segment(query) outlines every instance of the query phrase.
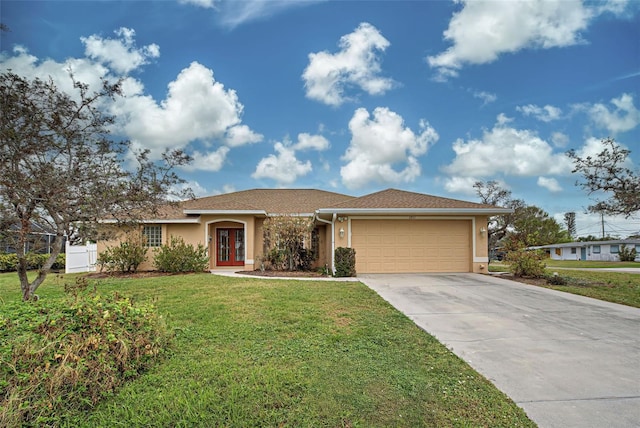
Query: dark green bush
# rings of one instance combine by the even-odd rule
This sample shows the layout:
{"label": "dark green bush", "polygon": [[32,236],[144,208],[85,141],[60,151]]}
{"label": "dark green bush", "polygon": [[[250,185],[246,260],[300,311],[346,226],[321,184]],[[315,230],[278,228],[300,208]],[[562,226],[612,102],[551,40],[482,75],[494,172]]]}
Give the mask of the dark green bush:
{"label": "dark green bush", "polygon": [[10,253],[0,253],[0,271],[4,272],[13,271],[17,270],[17,265],[18,259],[16,254]]}
{"label": "dark green bush", "polygon": [[553,285],[566,285],[568,282],[567,278],[561,276],[556,272],[555,272],[551,275],[547,275],[546,278],[548,284]]}
{"label": "dark green bush", "polygon": [[172,273],[195,272],[201,272],[207,270],[209,266],[209,258],[207,254],[207,249],[201,244],[195,247],[191,244],[186,244],[182,238],[172,236],[168,245],[161,246],[154,256],[154,265],[159,271]]}
{"label": "dark green bush", "polygon": [[[15,253],[0,253],[0,271],[4,272],[15,271],[17,268],[18,258]],[[49,258],[49,254],[27,253],[26,257],[28,266],[27,269],[31,270],[40,269]],[[60,270],[65,268],[65,254],[59,254],[56,258],[56,260],[52,266],[51,270]]]}
{"label": "dark green bush", "polygon": [[147,258],[146,254],[147,250],[144,237],[140,234],[134,234],[127,235],[125,240],[121,241],[119,245],[114,247],[110,247],[98,255],[97,263],[100,267],[100,269],[109,272],[129,273],[136,272],[138,268]]}
{"label": "dark green bush", "polygon": [[27,303],[19,302],[3,304],[0,311],[0,426],[14,427],[53,426],[64,425],[63,414],[91,409],[100,399],[111,394],[126,381],[136,376],[151,365],[156,358],[166,352],[171,342],[171,337],[162,318],[151,305],[134,303],[127,298],[118,295],[102,296],[93,291],[81,291],[87,285],[85,279],[80,279],[80,286],[64,287],[72,291],[67,299],[55,300],[50,299]]}
{"label": "dark green bush", "polygon": [[637,254],[635,247],[631,246],[622,245],[619,252],[619,257],[621,262],[631,262],[635,261]]}
{"label": "dark green bush", "polygon": [[545,273],[544,253],[537,251],[521,249],[510,251],[506,254],[505,259],[509,264],[509,269],[515,276],[522,277],[542,278]]}
{"label": "dark green bush", "polygon": [[335,270],[336,268],[335,277],[352,277],[356,276],[356,271],[355,267],[356,263],[355,254],[355,249],[351,248],[342,247],[338,247],[335,251]]}

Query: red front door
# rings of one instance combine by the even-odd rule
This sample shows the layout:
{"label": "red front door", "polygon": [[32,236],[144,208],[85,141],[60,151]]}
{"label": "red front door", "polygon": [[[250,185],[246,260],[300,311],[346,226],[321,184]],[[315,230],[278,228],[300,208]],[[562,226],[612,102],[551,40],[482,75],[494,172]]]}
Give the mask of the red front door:
{"label": "red front door", "polygon": [[217,229],[216,246],[216,266],[244,266],[244,229],[226,228],[221,229]]}

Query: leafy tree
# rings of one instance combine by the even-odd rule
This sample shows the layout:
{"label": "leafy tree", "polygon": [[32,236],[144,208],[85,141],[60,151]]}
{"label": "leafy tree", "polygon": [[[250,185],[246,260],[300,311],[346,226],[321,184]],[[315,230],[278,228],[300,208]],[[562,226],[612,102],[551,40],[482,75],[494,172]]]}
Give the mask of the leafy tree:
{"label": "leafy tree", "polygon": [[502,188],[497,181],[482,182],[480,181],[473,184],[477,194],[483,203],[493,205],[501,206],[514,209],[513,213],[504,215],[494,216],[489,219],[488,238],[490,250],[495,250],[501,242],[506,242],[506,238],[517,242],[524,247],[571,241],[567,231],[563,230],[560,225],[543,210],[535,206],[527,205],[523,200],[511,198],[511,191]]}
{"label": "leafy tree", "polygon": [[575,183],[592,194],[602,192],[609,195],[608,199],[597,201],[595,205],[589,207],[590,212],[602,212],[612,215],[623,215],[627,218],[640,211],[640,173],[627,167],[627,157],[631,153],[629,149],[624,149],[611,138],[602,139],[603,150],[594,156],[579,157],[574,150],[567,152],[567,156],[573,160],[574,164],[573,173],[578,173],[582,175],[583,181]]}
{"label": "leafy tree", "polygon": [[567,232],[570,238],[573,239],[576,235],[576,213],[574,212],[568,212],[564,214],[564,218],[565,224],[567,228]]}
{"label": "leafy tree", "polygon": [[488,223],[488,243],[491,254],[498,246],[500,241],[504,239],[515,221],[517,211],[521,208],[526,206],[525,202],[520,199],[513,199],[511,191],[503,188],[498,182],[493,180],[487,182],[477,181],[473,186],[482,203],[497,206],[514,209],[513,213],[490,217]]}
{"label": "leafy tree", "polygon": [[[148,151],[132,152],[129,142],[109,139],[109,128],[115,118],[104,114],[100,108],[120,94],[120,83],[112,84],[105,81],[99,90],[91,93],[87,85],[73,80],[75,91],[72,95],[61,92],[51,80],[28,80],[9,71],[0,74],[0,206],[1,231],[13,226],[18,231],[14,235],[18,259],[18,274],[24,301],[32,299],[61,251],[64,235],[71,235],[73,228],[95,225],[97,219],[112,218],[117,220],[134,219],[143,212],[152,212],[166,200],[167,191],[182,181],[173,171],[176,166],[189,162],[190,158],[180,151],[165,152],[162,162],[151,162]],[[55,235],[50,256],[31,283],[27,277],[27,261],[24,248],[34,222],[48,225]],[[138,160],[136,166],[126,170],[124,162],[126,158]]]}
{"label": "leafy tree", "polygon": [[540,208],[535,206],[526,206],[518,209],[514,217],[513,228],[509,233],[511,237],[522,244],[525,248],[532,246],[546,245],[554,243],[569,242],[570,238],[567,231],[562,229],[560,224],[546,212]]}
{"label": "leafy tree", "polygon": [[317,256],[304,249],[306,243],[311,243],[314,224],[311,218],[291,215],[282,215],[267,218],[263,225],[265,244],[268,251],[265,256],[274,266],[282,268],[286,270],[295,270],[309,264],[307,258]]}

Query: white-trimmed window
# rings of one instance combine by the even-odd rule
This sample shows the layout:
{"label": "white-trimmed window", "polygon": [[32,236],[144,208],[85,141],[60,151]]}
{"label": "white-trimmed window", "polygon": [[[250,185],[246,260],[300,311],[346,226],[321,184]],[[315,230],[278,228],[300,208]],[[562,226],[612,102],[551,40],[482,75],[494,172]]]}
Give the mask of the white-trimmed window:
{"label": "white-trimmed window", "polygon": [[571,254],[575,254],[573,255],[577,254],[577,248],[575,247],[571,247]]}
{"label": "white-trimmed window", "polygon": [[601,252],[601,250],[600,245],[593,245],[593,253],[596,254],[600,254]]}
{"label": "white-trimmed window", "polygon": [[162,225],[146,225],[143,229],[143,235],[146,240],[146,247],[158,247],[162,245]]}
{"label": "white-trimmed window", "polygon": [[618,254],[619,252],[619,245],[617,244],[612,244],[610,247],[610,253],[613,254]]}

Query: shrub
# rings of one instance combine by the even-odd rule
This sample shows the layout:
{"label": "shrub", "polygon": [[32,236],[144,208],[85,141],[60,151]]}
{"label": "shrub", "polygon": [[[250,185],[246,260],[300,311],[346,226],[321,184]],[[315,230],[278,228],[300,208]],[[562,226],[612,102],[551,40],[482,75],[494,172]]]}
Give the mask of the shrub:
{"label": "shrub", "polygon": [[355,249],[351,248],[342,247],[338,247],[335,251],[335,270],[336,268],[335,277],[351,277],[356,276],[356,272],[355,265],[356,261],[355,256]]}
{"label": "shrub", "polygon": [[10,253],[2,253],[0,256],[0,271],[5,272],[11,271],[15,271],[17,268],[18,259],[16,254]]}
{"label": "shrub", "polygon": [[209,267],[209,259],[207,254],[207,250],[202,244],[198,244],[197,248],[190,244],[186,244],[182,238],[172,236],[168,245],[161,246],[154,256],[154,265],[159,271],[172,273],[187,272],[201,272],[205,270]]}
{"label": "shrub", "polygon": [[622,245],[619,252],[619,257],[621,262],[631,262],[635,261],[637,254],[635,247],[629,247],[625,245]]}
{"label": "shrub", "polygon": [[539,278],[544,276],[546,266],[543,261],[544,257],[544,252],[521,249],[518,249],[507,252],[505,259],[510,265],[510,270],[515,276],[522,277],[528,277]]}
{"label": "shrub", "polygon": [[[0,271],[4,272],[15,271],[17,270],[18,256],[14,253],[0,253]],[[49,254],[27,253],[26,257],[27,263],[27,269],[32,270],[41,268],[49,258]],[[65,265],[65,254],[59,254],[56,259],[51,269],[56,270],[64,269]]]}
{"label": "shrub", "polygon": [[146,259],[146,252],[147,250],[145,240],[141,233],[132,233],[127,235],[126,239],[120,242],[118,246],[108,248],[99,254],[97,262],[101,270],[105,269],[109,272],[114,272],[127,273],[136,272],[138,268]]}
{"label": "shrub", "polygon": [[548,284],[553,285],[566,285],[568,282],[567,278],[561,276],[556,272],[555,272],[551,275],[547,275],[546,278]]}
{"label": "shrub", "polygon": [[126,381],[133,378],[150,366],[155,359],[166,352],[171,342],[171,337],[162,318],[151,305],[134,303],[127,298],[118,295],[102,296],[96,293],[95,288],[89,292],[82,290],[87,288],[86,279],[81,278],[78,285],[64,288],[68,293],[68,299],[54,300],[48,299],[26,304],[22,302],[4,304],[0,316],[0,426],[64,426],[64,415],[74,411],[87,411],[102,398],[111,394]]}

